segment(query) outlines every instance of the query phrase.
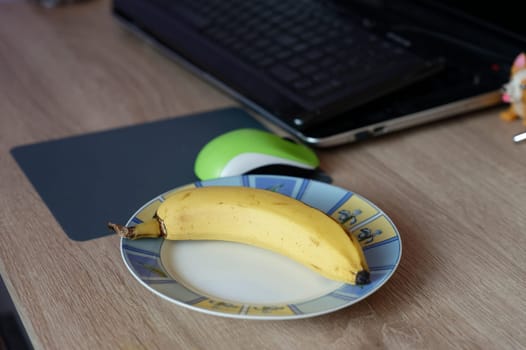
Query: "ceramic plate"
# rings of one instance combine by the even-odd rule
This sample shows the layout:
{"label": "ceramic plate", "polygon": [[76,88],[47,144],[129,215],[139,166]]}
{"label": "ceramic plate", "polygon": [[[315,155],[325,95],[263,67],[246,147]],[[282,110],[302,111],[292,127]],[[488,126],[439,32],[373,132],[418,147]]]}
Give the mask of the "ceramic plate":
{"label": "ceramic plate", "polygon": [[[301,178],[267,175],[248,175],[201,181],[183,187],[199,187],[220,185],[254,187],[280,192],[321,210],[340,221],[347,229],[360,240],[371,272],[371,283],[363,286],[356,286],[330,280],[283,256],[266,250],[242,244],[219,241],[170,241],[162,239],[121,240],[121,253],[126,265],[134,277],[150,291],[178,305],[197,311],[220,316],[248,319],[295,319],[317,316],[347,307],[367,297],[380,288],[392,275],[398,266],[401,256],[401,243],[398,231],[387,215],[371,202],[357,194],[329,184]],[[153,199],[140,208],[127,223],[128,227],[153,217],[156,210],[165,197],[180,187]]]}

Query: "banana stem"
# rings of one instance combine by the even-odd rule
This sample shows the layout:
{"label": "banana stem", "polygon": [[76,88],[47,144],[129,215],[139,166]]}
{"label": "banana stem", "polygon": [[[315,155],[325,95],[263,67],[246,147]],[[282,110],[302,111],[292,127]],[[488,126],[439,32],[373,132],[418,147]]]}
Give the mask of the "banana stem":
{"label": "banana stem", "polygon": [[118,234],[120,237],[130,239],[134,239],[135,237],[134,227],[127,227],[119,224],[115,224],[110,222],[109,224],[108,222],[108,227]]}
{"label": "banana stem", "polygon": [[128,239],[154,238],[165,237],[166,235],[161,223],[155,219],[150,220],[152,221],[147,221],[136,226],[127,227],[119,224],[112,223],[108,223],[108,227],[118,234],[121,237]]}

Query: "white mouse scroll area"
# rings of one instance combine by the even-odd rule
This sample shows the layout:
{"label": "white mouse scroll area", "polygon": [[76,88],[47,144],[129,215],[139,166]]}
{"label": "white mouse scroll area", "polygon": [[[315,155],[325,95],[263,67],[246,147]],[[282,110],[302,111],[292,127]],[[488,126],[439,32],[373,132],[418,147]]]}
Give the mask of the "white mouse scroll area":
{"label": "white mouse scroll area", "polygon": [[221,177],[234,176],[244,174],[257,168],[273,165],[286,165],[293,166],[305,169],[313,169],[313,167],[297,161],[290,160],[275,156],[256,153],[243,153],[231,159],[222,170]]}

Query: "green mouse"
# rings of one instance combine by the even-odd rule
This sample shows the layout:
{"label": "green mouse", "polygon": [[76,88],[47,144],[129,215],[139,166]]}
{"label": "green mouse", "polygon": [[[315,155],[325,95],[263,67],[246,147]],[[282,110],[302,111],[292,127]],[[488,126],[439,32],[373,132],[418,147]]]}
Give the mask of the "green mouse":
{"label": "green mouse", "polygon": [[315,152],[304,144],[293,141],[264,130],[248,128],[234,130],[220,135],[210,141],[201,149],[196,158],[194,166],[194,171],[197,177],[202,180],[246,174],[268,174],[285,175],[318,179],[327,182],[331,182],[330,178],[319,169],[319,160]]}

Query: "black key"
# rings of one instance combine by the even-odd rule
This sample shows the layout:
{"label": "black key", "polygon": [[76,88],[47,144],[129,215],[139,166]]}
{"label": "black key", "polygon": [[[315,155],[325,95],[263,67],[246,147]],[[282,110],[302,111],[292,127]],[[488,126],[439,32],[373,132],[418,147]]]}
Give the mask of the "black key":
{"label": "black key", "polygon": [[313,84],[309,79],[302,79],[298,80],[293,83],[293,87],[298,90],[303,90],[307,88],[309,88],[314,85]]}
{"label": "black key", "polygon": [[314,80],[317,82],[321,82],[330,78],[330,75],[323,71],[322,71],[313,75],[312,78]]}
{"label": "black key", "polygon": [[296,57],[292,59],[288,62],[288,65],[292,68],[297,68],[301,66],[305,63],[305,59],[301,57]]}
{"label": "black key", "polygon": [[260,68],[265,68],[275,63],[275,59],[270,56],[264,56],[259,60],[255,61],[256,66]]}
{"label": "black key", "polygon": [[306,65],[300,68],[301,73],[305,74],[306,75],[312,74],[320,70],[319,69],[317,66],[310,64],[308,65]]}
{"label": "black key", "polygon": [[328,67],[332,66],[337,63],[335,59],[331,57],[326,57],[319,63],[321,67]]}
{"label": "black key", "polygon": [[314,88],[307,90],[307,95],[311,97],[319,97],[325,95],[334,90],[337,88],[341,87],[342,84],[338,81],[334,80],[336,81],[330,81],[324,84],[319,84],[314,87]]}
{"label": "black key", "polygon": [[179,16],[186,22],[194,27],[198,29],[203,29],[211,23],[209,19],[203,16],[189,8],[185,6],[179,6],[181,5],[174,4],[171,8],[172,11]]}
{"label": "black key", "polygon": [[278,65],[273,67],[269,70],[272,75],[273,75],[280,80],[286,82],[290,82],[295,80],[299,78],[300,76],[299,74],[283,65]]}
{"label": "black key", "polygon": [[282,50],[275,55],[277,59],[285,59],[291,56],[292,54],[292,52],[288,50]]}
{"label": "black key", "polygon": [[309,47],[306,44],[300,43],[298,44],[294,46],[293,45],[293,50],[297,52],[300,52],[305,50]]}
{"label": "black key", "polygon": [[291,35],[286,34],[282,34],[280,35],[279,35],[274,38],[278,44],[282,45],[283,46],[290,46],[295,45],[298,41],[299,40],[295,37]]}
{"label": "black key", "polygon": [[344,73],[348,70],[348,67],[346,65],[339,62],[330,68],[330,72],[336,76],[337,76]]}
{"label": "black key", "polygon": [[305,57],[310,60],[314,61],[319,59],[323,57],[324,55],[324,53],[320,51],[314,50],[316,51],[310,51],[305,54]]}

